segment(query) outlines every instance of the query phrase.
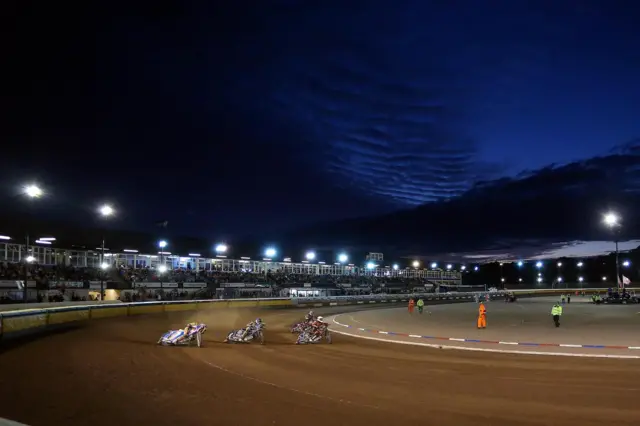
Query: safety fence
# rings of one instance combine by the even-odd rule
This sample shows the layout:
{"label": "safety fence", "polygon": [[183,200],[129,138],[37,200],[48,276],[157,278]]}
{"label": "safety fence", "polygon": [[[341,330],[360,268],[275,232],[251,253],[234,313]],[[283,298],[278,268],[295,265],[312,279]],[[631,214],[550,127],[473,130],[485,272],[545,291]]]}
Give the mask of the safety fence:
{"label": "safety fence", "polygon": [[[28,309],[22,309],[0,312],[0,338],[4,339],[71,324],[105,318],[172,312],[238,308],[292,308],[325,307],[405,303],[411,298],[422,298],[427,304],[442,303],[462,303],[486,298],[491,300],[504,298],[504,292],[491,292],[489,293],[450,293],[446,294],[420,293],[396,295],[343,296],[322,298],[266,298],[244,299],[146,302],[106,304],[102,303]],[[521,290],[512,292],[520,297],[528,297],[567,294],[567,289],[547,290]],[[584,289],[585,294],[605,291],[608,289]]]}
{"label": "safety fence", "polygon": [[488,297],[491,299],[504,298],[505,293],[512,293],[518,297],[538,297],[580,293],[589,294],[607,292],[607,288],[579,289],[527,289],[507,291],[481,292],[477,292],[427,293],[385,294],[350,296],[316,297],[312,298],[296,298],[291,300],[293,304],[299,306],[332,306],[356,304],[364,304],[406,302],[411,298],[421,298],[425,301],[439,302],[444,301],[466,301],[473,300],[477,297],[482,298]]}

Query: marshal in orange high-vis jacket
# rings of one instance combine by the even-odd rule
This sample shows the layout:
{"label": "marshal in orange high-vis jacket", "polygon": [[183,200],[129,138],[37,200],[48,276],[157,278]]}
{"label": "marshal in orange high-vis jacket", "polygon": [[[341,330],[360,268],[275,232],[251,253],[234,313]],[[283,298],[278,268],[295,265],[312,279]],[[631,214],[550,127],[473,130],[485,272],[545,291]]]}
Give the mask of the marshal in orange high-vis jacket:
{"label": "marshal in orange high-vis jacket", "polygon": [[415,303],[413,299],[410,299],[409,302],[408,307],[408,311],[411,315],[413,313],[414,309],[414,303]]}
{"label": "marshal in orange high-vis jacket", "polygon": [[479,305],[478,315],[477,324],[478,329],[482,329],[486,328],[486,323],[487,325],[486,318],[486,309],[482,301]]}

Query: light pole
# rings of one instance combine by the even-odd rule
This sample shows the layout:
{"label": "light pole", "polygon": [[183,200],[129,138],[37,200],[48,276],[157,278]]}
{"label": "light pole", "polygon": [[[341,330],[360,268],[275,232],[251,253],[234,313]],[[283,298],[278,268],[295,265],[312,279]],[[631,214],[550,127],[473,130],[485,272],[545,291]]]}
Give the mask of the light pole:
{"label": "light pole", "polygon": [[616,213],[610,212],[604,215],[603,220],[604,224],[609,227],[614,236],[615,244],[615,258],[616,284],[619,288],[620,279],[619,266],[619,255],[618,238],[619,230],[621,226],[620,222],[620,218]]}
{"label": "light pole", "polygon": [[[25,236],[25,253],[24,276],[23,297],[24,303],[28,303],[28,283],[29,269],[28,264],[36,260],[35,257],[29,254],[29,236],[28,231]],[[39,198],[43,195],[42,189],[38,186],[34,184],[24,186],[23,192],[29,199],[33,200]]]}
{"label": "light pole", "polygon": [[161,263],[158,268],[160,283],[161,294],[162,292],[163,294],[163,285],[162,274],[164,274],[167,270],[167,268],[164,261],[164,250],[167,246],[168,244],[166,241],[162,240],[158,242],[158,246],[160,249]]}
{"label": "light pole", "polygon": [[[100,301],[103,301],[105,296],[104,287],[104,275],[109,266],[104,262],[105,240],[105,229],[103,226],[100,262]],[[105,204],[99,209],[99,213],[102,218],[106,219],[114,214],[114,209],[109,205]]]}

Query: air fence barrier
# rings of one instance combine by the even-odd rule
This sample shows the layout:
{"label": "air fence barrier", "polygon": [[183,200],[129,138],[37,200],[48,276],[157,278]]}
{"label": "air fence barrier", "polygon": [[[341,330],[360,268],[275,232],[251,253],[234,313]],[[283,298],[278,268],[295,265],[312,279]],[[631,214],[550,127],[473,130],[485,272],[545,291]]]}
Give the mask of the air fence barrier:
{"label": "air fence barrier", "polygon": [[[312,307],[361,306],[379,304],[405,303],[411,298],[421,298],[428,304],[473,302],[478,295],[484,297],[488,295],[490,299],[500,299],[504,297],[504,292],[475,292],[473,293],[447,293],[443,294],[429,293],[369,295],[365,296],[345,296],[314,298],[264,298],[215,300],[161,301],[126,303],[115,303],[97,302],[91,305],[84,302],[63,306],[36,307],[41,305],[29,304],[18,309],[0,312],[0,339],[4,340],[55,329],[64,326],[80,325],[89,320],[146,314],[233,308],[307,308]],[[582,289],[546,289],[542,290],[516,290],[512,292],[520,297],[546,296],[577,291],[582,292]],[[583,289],[586,294],[608,290],[607,289]]]}

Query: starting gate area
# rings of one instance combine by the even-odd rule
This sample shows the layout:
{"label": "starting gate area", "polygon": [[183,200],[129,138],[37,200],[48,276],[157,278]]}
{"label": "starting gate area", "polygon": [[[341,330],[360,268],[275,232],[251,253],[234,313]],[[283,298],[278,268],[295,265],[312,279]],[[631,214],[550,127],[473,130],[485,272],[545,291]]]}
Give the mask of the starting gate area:
{"label": "starting gate area", "polygon": [[431,270],[415,268],[396,269],[386,266],[377,266],[373,268],[361,267],[351,264],[327,264],[323,262],[314,263],[308,262],[301,263],[267,260],[252,260],[248,258],[235,259],[223,258],[184,257],[175,255],[127,253],[104,253],[104,260],[101,259],[100,250],[87,250],[65,249],[10,243],[0,241],[0,261],[15,263],[27,261],[43,265],[59,265],[99,268],[103,262],[113,266],[134,268],[155,268],[163,264],[169,269],[189,269],[197,271],[235,272],[258,273],[278,272],[293,274],[346,276],[347,275],[424,279],[440,284],[461,285],[461,273],[457,271]]}

